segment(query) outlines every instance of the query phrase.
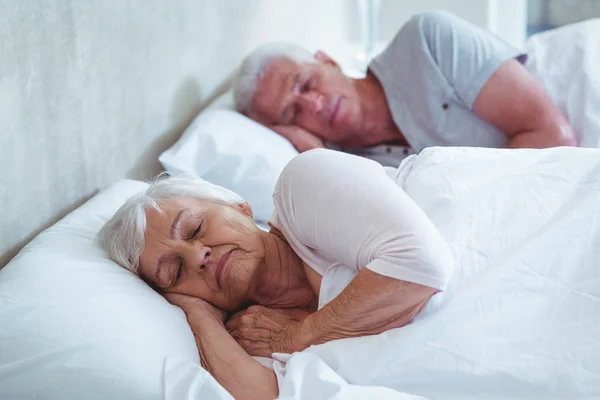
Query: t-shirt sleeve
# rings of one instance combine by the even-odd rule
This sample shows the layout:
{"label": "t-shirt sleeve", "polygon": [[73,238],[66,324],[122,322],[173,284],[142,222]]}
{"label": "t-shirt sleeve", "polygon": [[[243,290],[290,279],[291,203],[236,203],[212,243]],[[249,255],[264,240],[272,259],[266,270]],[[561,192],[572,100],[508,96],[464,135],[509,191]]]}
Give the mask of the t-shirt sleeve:
{"label": "t-shirt sleeve", "polygon": [[329,150],[319,149],[303,153],[290,162],[281,175],[274,194],[277,219],[286,234],[292,242],[298,240],[305,246],[325,254],[331,259],[357,270],[365,267],[385,276],[416,283],[440,290],[445,290],[453,272],[454,264],[449,247],[428,217],[388,175],[381,165],[368,159]]}
{"label": "t-shirt sleeve", "polygon": [[495,35],[449,13],[441,11],[434,11],[417,15],[410,19],[399,31],[387,50],[382,55],[379,64],[404,66],[401,62],[421,64],[421,68],[426,68],[426,64],[433,64],[451,87],[468,108],[472,110],[473,104],[481,89],[500,65],[511,59],[516,59],[524,63],[527,57],[524,52],[511,46]]}

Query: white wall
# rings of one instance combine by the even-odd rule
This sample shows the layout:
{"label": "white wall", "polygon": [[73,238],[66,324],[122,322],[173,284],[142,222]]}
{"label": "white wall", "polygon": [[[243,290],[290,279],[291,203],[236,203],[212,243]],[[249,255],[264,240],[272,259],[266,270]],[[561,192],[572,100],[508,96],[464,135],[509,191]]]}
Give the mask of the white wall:
{"label": "white wall", "polygon": [[539,26],[547,24],[547,0],[527,0],[527,22],[529,26]]}
{"label": "white wall", "polygon": [[265,41],[292,40],[313,48],[319,45],[332,49],[348,38],[350,20],[346,14],[349,0],[113,0],[8,0],[0,2],[0,200],[3,210],[0,214],[0,267],[37,233],[54,222],[102,188],[120,178],[148,179],[159,171],[158,155],[174,142],[218,86],[228,77],[247,52]]}
{"label": "white wall", "polygon": [[587,19],[600,17],[600,0],[528,0],[527,9],[528,26],[547,26],[554,27]]}
{"label": "white wall", "polygon": [[470,22],[495,33],[511,44],[519,46],[524,42],[526,35],[527,0],[421,0],[417,1],[399,0],[381,0],[381,40],[388,40],[392,38],[402,24],[414,14],[437,9],[449,11]]}
{"label": "white wall", "polygon": [[488,0],[488,29],[502,38],[512,45],[519,47],[523,45],[526,39],[527,31],[527,0]]}

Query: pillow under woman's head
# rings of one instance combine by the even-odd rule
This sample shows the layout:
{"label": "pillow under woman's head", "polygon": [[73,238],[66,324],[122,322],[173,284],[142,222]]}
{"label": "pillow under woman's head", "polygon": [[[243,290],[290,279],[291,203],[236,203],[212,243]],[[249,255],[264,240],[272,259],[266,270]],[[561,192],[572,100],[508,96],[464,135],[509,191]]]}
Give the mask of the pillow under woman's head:
{"label": "pillow under woman's head", "polygon": [[100,193],[81,207],[35,238],[0,273],[0,399],[26,399],[41,398],[51,400],[80,399],[183,399],[186,393],[196,393],[199,398],[219,398],[214,394],[223,390],[199,364],[199,357],[193,335],[182,311],[169,303],[135,275],[108,259],[96,240],[97,232],[124,202],[133,195],[146,189],[147,184],[134,181],[121,181]]}

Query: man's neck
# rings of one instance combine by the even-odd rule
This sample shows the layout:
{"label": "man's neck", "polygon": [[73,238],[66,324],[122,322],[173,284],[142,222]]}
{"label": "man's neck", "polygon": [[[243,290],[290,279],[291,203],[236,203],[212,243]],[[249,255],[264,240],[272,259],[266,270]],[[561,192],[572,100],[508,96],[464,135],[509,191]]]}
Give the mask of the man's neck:
{"label": "man's neck", "polygon": [[252,302],[260,305],[280,308],[313,307],[317,305],[317,297],[311,288],[305,274],[302,261],[295,253],[286,241],[274,234],[265,232],[263,237],[265,245],[265,255],[264,262],[260,267],[261,269],[249,297]]}
{"label": "man's neck", "polygon": [[402,145],[408,145],[403,135],[396,125],[389,107],[384,89],[375,75],[369,70],[366,77],[355,81],[355,86],[362,100],[363,114],[365,117],[362,129],[361,127],[360,137],[356,137],[356,141],[361,143],[355,147],[365,147],[387,143],[392,143]]}

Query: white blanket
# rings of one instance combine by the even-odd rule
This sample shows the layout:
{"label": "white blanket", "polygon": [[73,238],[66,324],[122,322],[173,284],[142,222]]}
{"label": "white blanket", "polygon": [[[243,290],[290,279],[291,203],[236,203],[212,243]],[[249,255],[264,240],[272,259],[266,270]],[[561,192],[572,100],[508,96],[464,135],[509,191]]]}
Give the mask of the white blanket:
{"label": "white blanket", "polygon": [[457,261],[457,271],[448,291],[441,295],[411,325],[375,336],[335,341],[290,356],[278,355],[274,366],[278,375],[282,398],[298,399],[377,398],[411,399],[410,395],[431,399],[574,399],[600,396],[600,169],[600,149],[582,149],[522,150],[516,151],[473,149],[434,148],[408,159],[400,168],[397,180],[412,198],[425,210],[451,246]]}

